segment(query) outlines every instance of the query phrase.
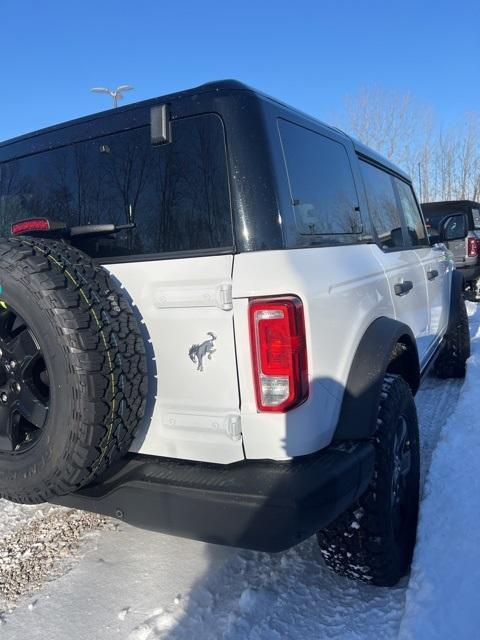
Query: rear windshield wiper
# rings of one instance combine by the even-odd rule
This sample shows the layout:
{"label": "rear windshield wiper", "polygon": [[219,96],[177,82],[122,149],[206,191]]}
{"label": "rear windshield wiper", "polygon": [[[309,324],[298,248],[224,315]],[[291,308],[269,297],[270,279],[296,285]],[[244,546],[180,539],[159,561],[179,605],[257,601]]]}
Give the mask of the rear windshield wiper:
{"label": "rear windshield wiper", "polygon": [[128,224],[119,225],[113,224],[90,224],[70,227],[68,230],[70,236],[91,235],[100,235],[113,234],[125,230],[133,229],[136,226],[133,222]]}

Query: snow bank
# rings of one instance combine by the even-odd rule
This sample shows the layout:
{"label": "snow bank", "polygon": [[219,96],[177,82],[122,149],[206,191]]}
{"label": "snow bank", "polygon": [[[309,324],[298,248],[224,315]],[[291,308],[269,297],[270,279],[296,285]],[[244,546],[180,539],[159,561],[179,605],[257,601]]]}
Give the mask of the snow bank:
{"label": "snow bank", "polygon": [[421,506],[419,531],[412,572],[406,596],[406,607],[399,634],[400,640],[421,639],[471,639],[480,637],[480,390],[480,311],[470,305],[472,332],[472,356],[469,361],[467,375],[459,400],[445,424],[432,459]]}

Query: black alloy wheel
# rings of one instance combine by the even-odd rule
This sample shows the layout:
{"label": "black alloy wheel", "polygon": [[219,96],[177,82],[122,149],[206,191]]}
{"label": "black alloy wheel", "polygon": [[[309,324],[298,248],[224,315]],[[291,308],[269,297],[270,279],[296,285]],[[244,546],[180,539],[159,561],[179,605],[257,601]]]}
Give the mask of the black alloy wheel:
{"label": "black alloy wheel", "polygon": [[393,449],[393,459],[392,482],[391,493],[393,512],[396,522],[396,530],[401,531],[403,521],[405,517],[405,506],[407,503],[410,472],[412,468],[412,460],[411,443],[409,437],[408,425],[405,416],[401,415],[398,420],[394,438]]}
{"label": "black alloy wheel", "polygon": [[20,453],[35,445],[41,436],[48,417],[50,393],[48,371],[37,338],[19,314],[11,307],[2,301],[0,309],[0,451]]}

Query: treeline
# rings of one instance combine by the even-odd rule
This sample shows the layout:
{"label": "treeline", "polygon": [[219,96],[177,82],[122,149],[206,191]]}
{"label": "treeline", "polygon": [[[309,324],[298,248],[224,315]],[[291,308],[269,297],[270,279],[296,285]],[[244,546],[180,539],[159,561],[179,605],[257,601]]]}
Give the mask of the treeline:
{"label": "treeline", "polygon": [[480,200],[480,123],[478,114],[472,112],[464,114],[460,121],[448,127],[438,127],[433,109],[420,103],[411,95],[374,87],[361,89],[357,94],[346,97],[342,110],[335,118],[338,126],[402,167],[413,179],[417,193],[422,201],[466,199]]}

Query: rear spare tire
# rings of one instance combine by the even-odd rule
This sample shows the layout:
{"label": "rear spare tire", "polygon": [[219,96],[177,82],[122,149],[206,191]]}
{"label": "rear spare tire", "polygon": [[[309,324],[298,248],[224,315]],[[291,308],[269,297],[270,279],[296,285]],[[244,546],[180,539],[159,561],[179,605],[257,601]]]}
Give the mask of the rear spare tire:
{"label": "rear spare tire", "polygon": [[33,503],[45,501],[54,496],[67,494],[98,478],[109,465],[127,452],[144,411],[147,388],[145,347],[137,322],[127,299],[106,271],[85,254],[62,241],[26,238],[0,239],[0,496],[18,502]]}

